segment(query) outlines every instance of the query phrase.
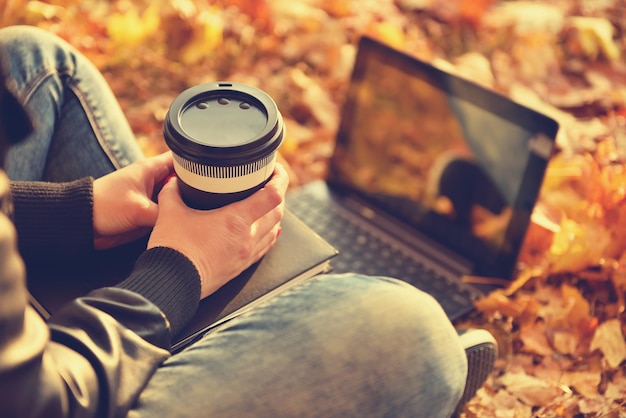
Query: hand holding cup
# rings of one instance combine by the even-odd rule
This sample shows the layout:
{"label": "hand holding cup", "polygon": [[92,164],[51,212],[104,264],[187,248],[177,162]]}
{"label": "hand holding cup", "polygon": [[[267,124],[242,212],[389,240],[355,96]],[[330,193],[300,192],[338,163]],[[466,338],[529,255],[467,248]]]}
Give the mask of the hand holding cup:
{"label": "hand holding cup", "polygon": [[177,186],[181,183],[176,177],[167,182],[158,196],[159,212],[156,223],[148,243],[148,248],[162,246],[175,249],[191,260],[198,270],[201,277],[201,298],[209,295],[257,261],[271,248],[279,234],[284,208],[284,198],[288,185],[288,176],[285,170],[280,164],[276,164],[273,176],[265,186],[246,199],[212,210],[198,210],[188,207],[182,200]]}

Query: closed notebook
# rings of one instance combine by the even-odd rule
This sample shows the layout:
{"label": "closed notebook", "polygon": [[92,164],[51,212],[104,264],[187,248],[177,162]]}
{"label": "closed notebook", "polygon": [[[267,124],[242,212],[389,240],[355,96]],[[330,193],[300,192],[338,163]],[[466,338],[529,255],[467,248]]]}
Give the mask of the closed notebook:
{"label": "closed notebook", "polygon": [[[174,338],[172,350],[179,351],[213,327],[250,309],[270,297],[291,286],[328,270],[330,259],[337,255],[337,250],[330,245],[289,211],[286,211],[282,223],[282,233],[270,251],[259,261],[213,294],[201,301],[195,316],[181,333]],[[94,259],[87,260],[72,267],[53,265],[29,266],[28,286],[31,294],[31,303],[46,320],[64,304],[97,288],[114,285],[123,279],[131,271],[134,261],[145,243],[136,243],[101,254]]]}

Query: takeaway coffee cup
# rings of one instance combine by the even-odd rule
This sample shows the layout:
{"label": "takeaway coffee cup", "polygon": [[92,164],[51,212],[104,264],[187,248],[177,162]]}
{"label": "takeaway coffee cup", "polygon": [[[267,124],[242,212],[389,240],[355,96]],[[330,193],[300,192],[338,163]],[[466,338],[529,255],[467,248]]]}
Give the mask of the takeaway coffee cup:
{"label": "takeaway coffee cup", "polygon": [[275,103],[270,96],[261,90],[245,84],[230,82],[215,82],[200,85],[187,89],[174,99],[167,113],[164,124],[164,138],[174,157],[174,165],[182,198],[188,206],[198,209],[213,209],[244,198],[259,190],[270,178],[273,172],[278,148],[283,141],[284,127],[282,117]]}

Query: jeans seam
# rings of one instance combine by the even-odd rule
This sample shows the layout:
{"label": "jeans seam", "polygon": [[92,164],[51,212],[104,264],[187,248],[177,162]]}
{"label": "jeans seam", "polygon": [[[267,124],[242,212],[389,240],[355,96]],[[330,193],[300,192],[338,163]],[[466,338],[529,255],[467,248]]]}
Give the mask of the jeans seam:
{"label": "jeans seam", "polygon": [[123,168],[123,166],[114,155],[112,151],[108,145],[97,119],[99,118],[94,113],[90,105],[88,97],[84,95],[79,86],[71,82],[68,85],[69,91],[72,92],[80,103],[83,110],[88,120],[95,137],[102,150],[107,156],[111,164],[117,169]]}
{"label": "jeans seam", "polygon": [[[7,88],[22,105],[22,106],[26,107],[32,97],[48,78],[57,75],[61,78],[67,76],[71,76],[71,72],[68,70],[61,71],[54,68],[44,68],[44,70],[40,71],[38,75],[22,85],[15,79],[9,79],[7,83]],[[57,115],[60,114],[60,109],[56,109]],[[27,94],[20,94],[20,92],[25,93]]]}

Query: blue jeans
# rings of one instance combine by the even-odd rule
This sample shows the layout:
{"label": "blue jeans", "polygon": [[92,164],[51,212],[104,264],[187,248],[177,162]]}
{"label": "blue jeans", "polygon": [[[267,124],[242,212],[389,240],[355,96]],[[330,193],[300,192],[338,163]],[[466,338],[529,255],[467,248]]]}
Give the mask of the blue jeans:
{"label": "blue jeans", "polygon": [[6,172],[11,180],[25,180],[66,181],[87,176],[99,177],[142,157],[141,151],[115,97],[99,71],[83,56],[70,46],[47,33],[32,27],[10,27],[2,30],[0,38],[0,70],[4,77],[7,89],[16,97],[29,116],[34,126],[34,130],[30,137],[9,150],[6,163]]}
{"label": "blue jeans", "polygon": [[[329,274],[321,275],[284,292],[245,314],[222,324],[185,350],[170,357],[156,372],[130,413],[132,417],[174,416],[185,417],[445,417],[451,414],[463,391],[467,367],[465,354],[454,328],[437,302],[431,296],[392,278]],[[0,30],[0,62],[8,86],[35,121],[35,133],[8,154],[8,173],[12,179],[62,181],[88,175],[100,176],[142,157],[141,153],[117,103],[100,74],[75,49],[47,33],[33,28],[10,28]]]}

